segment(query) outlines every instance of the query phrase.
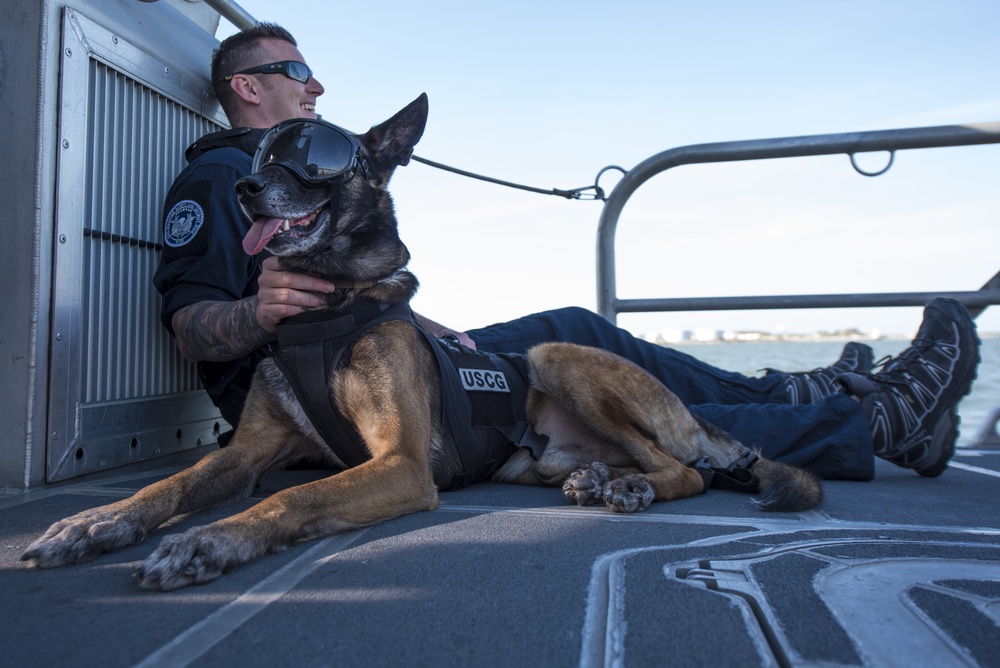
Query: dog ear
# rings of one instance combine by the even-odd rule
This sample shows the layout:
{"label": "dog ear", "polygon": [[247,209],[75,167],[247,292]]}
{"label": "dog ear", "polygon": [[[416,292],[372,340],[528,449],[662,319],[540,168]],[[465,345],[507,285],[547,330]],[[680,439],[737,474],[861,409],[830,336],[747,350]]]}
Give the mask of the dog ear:
{"label": "dog ear", "polygon": [[380,185],[385,185],[396,167],[408,164],[414,147],[421,137],[426,124],[428,112],[428,99],[425,92],[387,121],[373,127],[366,133],[360,137],[361,142],[368,149],[374,169],[370,177]]}

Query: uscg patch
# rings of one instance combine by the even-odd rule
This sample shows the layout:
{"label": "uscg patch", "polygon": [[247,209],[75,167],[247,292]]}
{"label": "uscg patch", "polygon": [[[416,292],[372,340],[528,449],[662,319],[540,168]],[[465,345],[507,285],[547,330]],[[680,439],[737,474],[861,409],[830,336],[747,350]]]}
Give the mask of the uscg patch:
{"label": "uscg patch", "polygon": [[459,368],[458,371],[463,386],[466,391],[475,391],[511,393],[506,377],[503,372],[494,370],[482,369]]}
{"label": "uscg patch", "polygon": [[175,248],[181,247],[187,244],[196,236],[204,221],[204,212],[201,206],[195,201],[189,199],[180,201],[174,205],[167,215],[164,226],[164,241],[166,245]]}

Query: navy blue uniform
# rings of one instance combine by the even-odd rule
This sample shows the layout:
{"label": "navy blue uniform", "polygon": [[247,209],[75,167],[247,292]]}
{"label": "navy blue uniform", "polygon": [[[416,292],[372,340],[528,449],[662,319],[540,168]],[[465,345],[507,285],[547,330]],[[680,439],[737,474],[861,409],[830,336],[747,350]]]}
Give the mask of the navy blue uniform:
{"label": "navy blue uniform", "polygon": [[[153,282],[162,297],[161,322],[173,334],[171,319],[178,310],[201,301],[235,301],[256,294],[261,262],[266,255],[248,256],[242,251],[242,240],[251,225],[236,201],[235,186],[237,180],[250,173],[253,155],[264,130],[242,128],[212,133],[201,138],[188,148],[185,155],[189,163],[172,184],[164,204],[164,249]],[[203,384],[225,419],[233,425],[237,423],[256,364],[271,352],[268,347],[242,359],[229,362],[200,362],[197,367]]]}
{"label": "navy blue uniform", "polygon": [[727,431],[748,447],[758,449],[767,458],[809,468],[816,474],[829,479],[869,480],[874,477],[874,445],[868,418],[859,403],[845,394],[835,394],[818,403],[795,406],[789,405],[782,374],[752,377],[716,368],[682,352],[639,339],[586,309],[571,307],[536,314],[467,332],[479,349],[490,352],[523,353],[533,345],[545,341],[562,341],[601,348],[631,360],[655,376],[677,395],[693,414]]}

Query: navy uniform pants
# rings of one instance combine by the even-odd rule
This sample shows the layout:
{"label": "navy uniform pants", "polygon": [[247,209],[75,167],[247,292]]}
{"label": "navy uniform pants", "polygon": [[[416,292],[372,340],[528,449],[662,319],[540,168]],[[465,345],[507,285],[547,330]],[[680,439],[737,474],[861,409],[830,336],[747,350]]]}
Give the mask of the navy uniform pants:
{"label": "navy uniform pants", "polygon": [[747,446],[760,450],[765,457],[804,467],[827,479],[869,480],[874,476],[873,444],[868,419],[858,403],[845,394],[832,395],[820,403],[797,406],[789,405],[781,374],[752,377],[715,368],[689,355],[638,339],[594,313],[582,308],[571,307],[537,314],[467,332],[479,349],[490,352],[522,353],[535,344],[551,341],[567,342],[597,347],[625,357],[653,374],[681,399],[693,414],[727,431]]}

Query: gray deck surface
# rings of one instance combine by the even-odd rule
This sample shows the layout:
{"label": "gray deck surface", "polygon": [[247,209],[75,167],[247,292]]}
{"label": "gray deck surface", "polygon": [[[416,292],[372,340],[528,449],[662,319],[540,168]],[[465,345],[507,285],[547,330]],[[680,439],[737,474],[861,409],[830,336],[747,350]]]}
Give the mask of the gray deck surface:
{"label": "gray deck surface", "polygon": [[441,495],[441,509],[402,517],[364,530],[308,542],[237,569],[210,584],[167,593],[140,591],[130,574],[164,535],[228,515],[282,487],[318,477],[318,472],[286,471],[268,478],[252,499],[181,520],[138,545],[79,566],[35,571],[17,560],[23,549],[55,519],[123,497],[170,471],[129,472],[0,500],[0,654],[3,666],[612,666],[766,665],[859,666],[1000,666],[1000,450],[959,450],[950,469],[934,480],[880,462],[872,483],[827,482],[820,509],[794,515],[757,511],[746,494],[718,491],[626,516],[567,504],[559,490],[483,484]]}

